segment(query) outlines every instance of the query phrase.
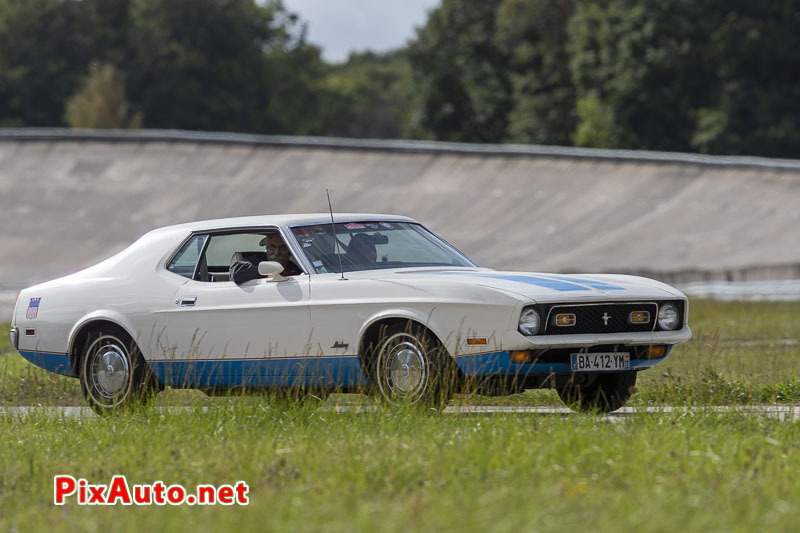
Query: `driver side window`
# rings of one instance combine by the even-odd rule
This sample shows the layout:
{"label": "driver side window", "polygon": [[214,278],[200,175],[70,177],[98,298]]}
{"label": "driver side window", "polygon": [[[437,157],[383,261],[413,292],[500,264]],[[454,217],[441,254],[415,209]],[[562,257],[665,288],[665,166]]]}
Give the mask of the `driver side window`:
{"label": "driver side window", "polygon": [[265,248],[261,243],[265,236],[265,233],[246,233],[215,235],[211,236],[205,253],[201,261],[201,271],[205,268],[208,273],[208,278],[204,279],[200,276],[199,281],[230,281],[229,270],[232,263],[238,260],[263,256],[260,260],[266,260]]}
{"label": "driver side window", "polygon": [[[230,281],[230,269],[232,264],[238,261],[248,261],[256,265],[260,262],[268,260],[267,247],[267,235],[274,234],[280,235],[276,229],[265,229],[258,232],[251,231],[239,233],[213,234],[200,234],[192,236],[175,255],[167,267],[169,271],[184,277],[204,282],[213,282]],[[294,269],[287,267],[290,272],[283,275],[298,275],[301,271],[295,265],[293,256],[283,243],[284,254],[288,254],[289,261]]]}

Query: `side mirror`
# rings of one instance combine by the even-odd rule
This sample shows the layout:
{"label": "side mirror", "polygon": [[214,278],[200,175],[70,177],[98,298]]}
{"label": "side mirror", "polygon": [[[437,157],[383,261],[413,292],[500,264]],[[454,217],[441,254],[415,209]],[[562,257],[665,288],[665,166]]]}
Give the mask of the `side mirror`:
{"label": "side mirror", "polygon": [[287,279],[280,274],[283,270],[283,266],[279,262],[273,261],[261,261],[258,266],[258,270],[259,274],[263,276],[270,276],[272,281],[282,281]]}

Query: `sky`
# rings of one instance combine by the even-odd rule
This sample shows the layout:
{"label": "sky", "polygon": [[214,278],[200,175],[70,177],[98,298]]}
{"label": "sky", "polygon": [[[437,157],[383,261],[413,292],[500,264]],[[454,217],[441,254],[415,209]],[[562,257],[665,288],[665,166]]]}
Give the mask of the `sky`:
{"label": "sky", "polygon": [[414,28],[422,25],[427,20],[427,12],[439,4],[439,0],[283,0],[284,5],[288,11],[298,14],[303,21],[307,23],[307,40],[321,47],[324,59],[329,62],[341,62],[347,59],[349,52],[366,50],[383,51],[403,46],[414,34]]}

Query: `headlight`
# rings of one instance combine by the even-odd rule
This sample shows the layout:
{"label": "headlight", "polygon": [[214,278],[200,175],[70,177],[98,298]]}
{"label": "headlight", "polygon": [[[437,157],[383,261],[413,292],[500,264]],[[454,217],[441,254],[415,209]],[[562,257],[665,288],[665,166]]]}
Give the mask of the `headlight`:
{"label": "headlight", "polygon": [[663,330],[674,330],[678,328],[680,319],[678,308],[673,304],[664,304],[659,308],[658,317],[658,325]]}
{"label": "headlight", "polygon": [[522,313],[519,322],[519,329],[525,336],[537,335],[540,325],[540,314],[533,308],[526,308]]}

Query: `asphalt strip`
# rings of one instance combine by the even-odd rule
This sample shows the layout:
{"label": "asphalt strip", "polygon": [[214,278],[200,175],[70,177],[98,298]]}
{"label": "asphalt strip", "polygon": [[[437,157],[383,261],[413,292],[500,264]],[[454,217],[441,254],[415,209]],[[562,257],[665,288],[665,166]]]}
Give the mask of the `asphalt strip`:
{"label": "asphalt strip", "polygon": [[[787,406],[770,405],[766,406],[713,406],[691,407],[654,406],[642,407],[624,407],[616,411],[599,417],[603,421],[620,422],[638,415],[675,413],[698,414],[712,413],[721,414],[729,413],[752,417],[763,417],[777,419],[783,421],[795,421],[800,419],[800,406]],[[448,406],[443,412],[448,414],[490,415],[495,414],[520,414],[562,416],[579,415],[566,407],[544,406],[460,406]],[[32,406],[9,406],[0,408],[0,416],[22,416],[32,414],[42,414],[65,418],[93,418],[98,416],[89,407],[67,406],[52,407]],[[367,412],[377,410],[375,406],[337,406],[320,406],[320,412],[349,413],[347,412]],[[208,407],[169,406],[155,409],[172,413],[199,411],[208,413]]]}

